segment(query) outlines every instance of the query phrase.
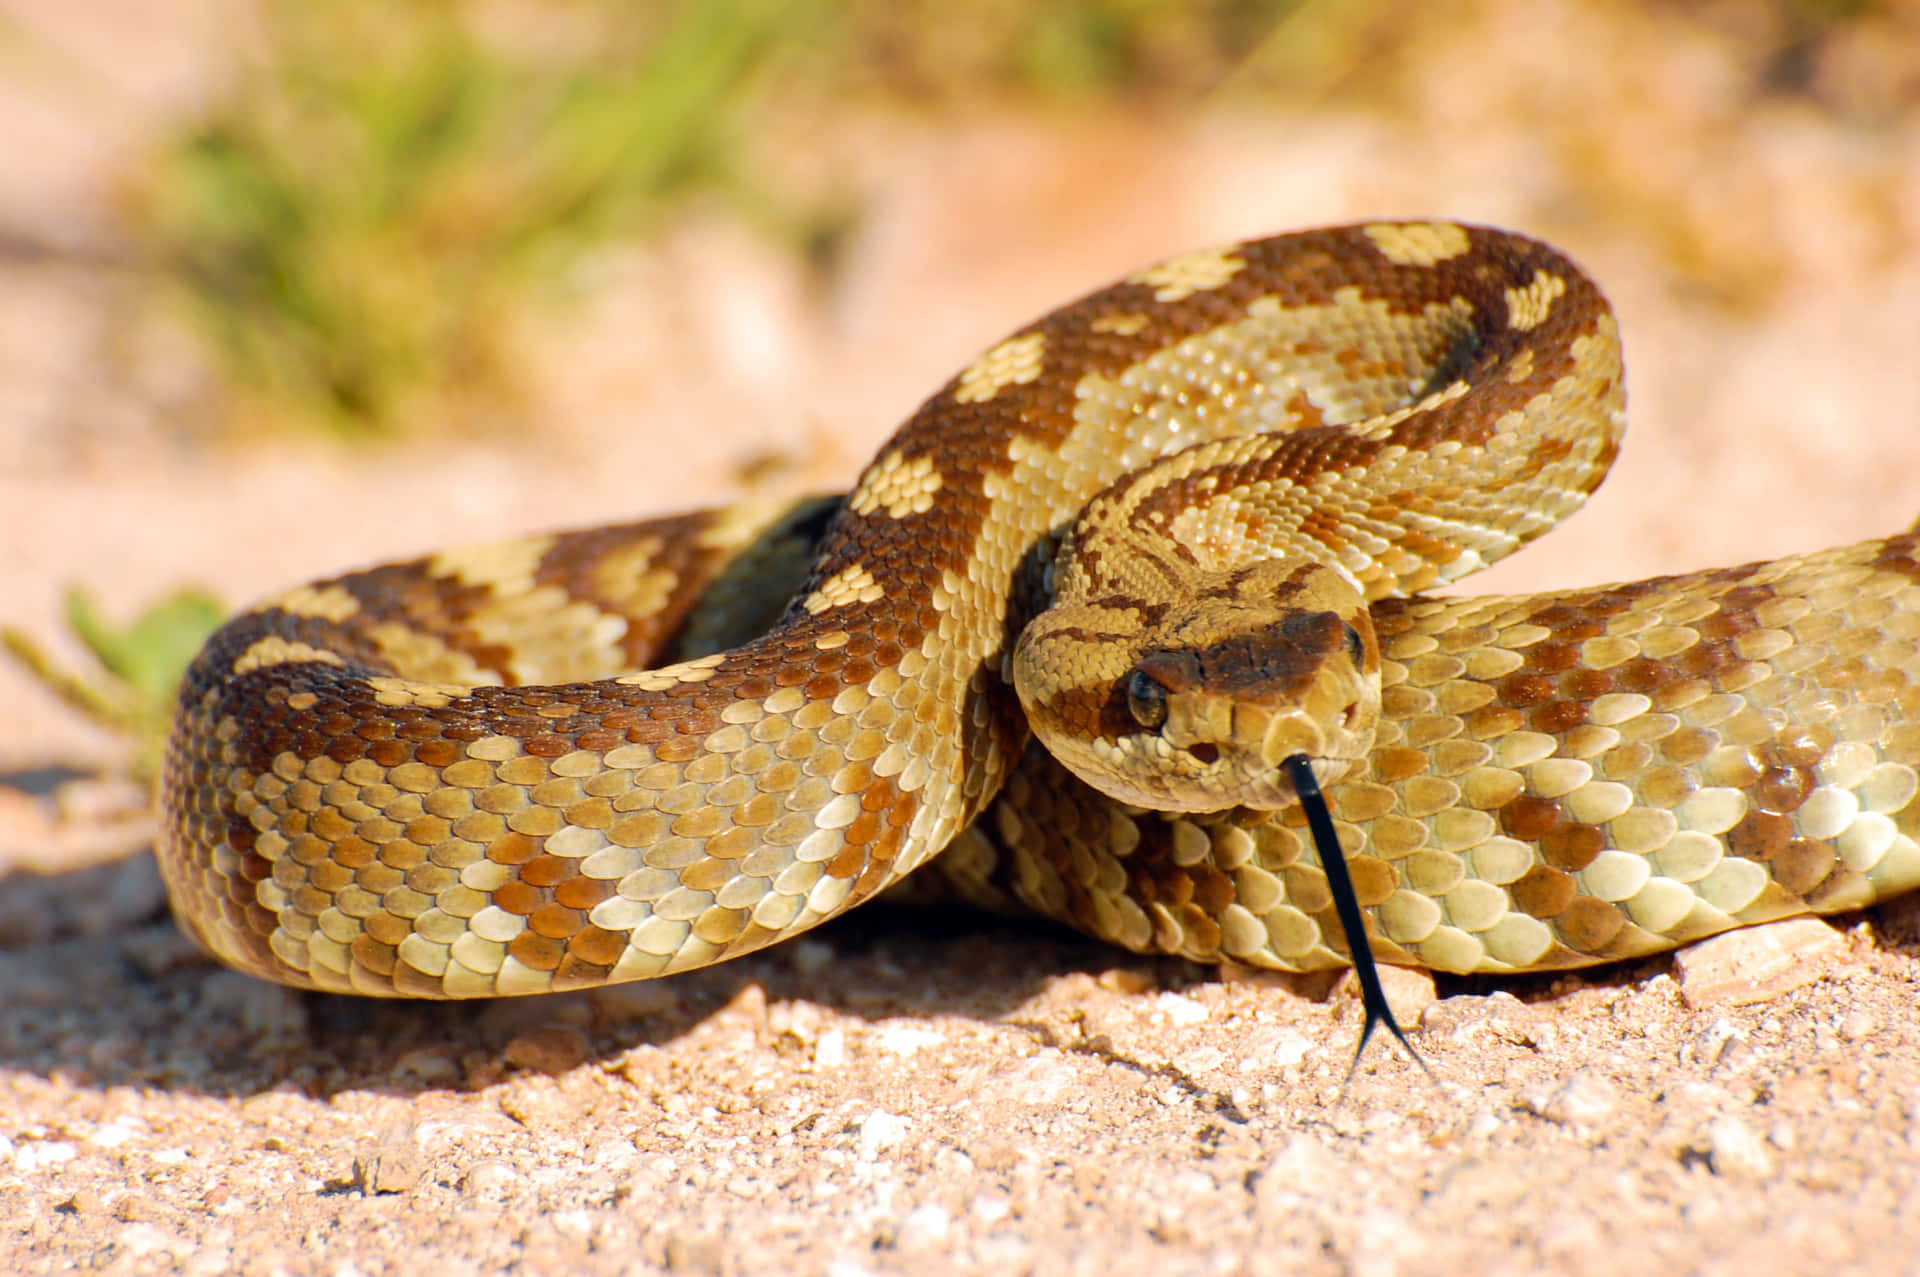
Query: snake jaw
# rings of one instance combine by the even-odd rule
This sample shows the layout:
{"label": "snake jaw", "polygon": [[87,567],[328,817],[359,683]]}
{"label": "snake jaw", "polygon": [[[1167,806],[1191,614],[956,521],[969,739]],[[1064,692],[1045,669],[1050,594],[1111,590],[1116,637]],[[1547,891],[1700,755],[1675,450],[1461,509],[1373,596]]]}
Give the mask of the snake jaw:
{"label": "snake jaw", "polygon": [[[1329,786],[1363,764],[1373,740],[1379,697],[1378,684],[1330,653],[1306,693],[1270,699],[1198,688],[1168,697],[1168,719],[1159,734],[1171,748],[1168,774],[1188,783],[1168,785],[1180,798],[1177,810],[1210,811],[1229,805],[1270,811],[1293,805],[1299,798],[1283,764],[1291,755],[1306,755],[1320,784]],[[1182,755],[1198,766],[1181,766]]]}

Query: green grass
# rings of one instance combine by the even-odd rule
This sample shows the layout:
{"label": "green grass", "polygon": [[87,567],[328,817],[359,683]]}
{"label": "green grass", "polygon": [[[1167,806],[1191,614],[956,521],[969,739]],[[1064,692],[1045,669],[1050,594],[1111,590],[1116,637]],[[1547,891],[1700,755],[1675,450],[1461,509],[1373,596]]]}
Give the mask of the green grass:
{"label": "green grass", "polygon": [[96,668],[84,672],[61,668],[32,638],[12,627],[0,628],[0,645],[28,674],[86,718],[129,740],[134,748],[130,771],[148,779],[157,773],[179,681],[196,652],[227,614],[224,605],[206,592],[183,589],[156,601],[124,625],[103,618],[92,595],[82,587],[69,587],[65,599],[66,628],[92,655]]}
{"label": "green grass", "polygon": [[693,188],[728,184],[753,79],[807,8],[760,0],[671,5],[655,25],[627,15],[658,7],[555,2],[541,23],[575,27],[574,38],[543,50],[540,29],[519,40],[481,32],[462,6],[421,0],[270,0],[263,13],[267,50],[225,100],[159,154],[142,211],[167,277],[178,286],[251,406],[317,421],[346,436],[389,434],[433,417],[437,405],[510,407],[515,380],[507,316],[534,294],[561,291],[580,255],[613,236],[635,233]]}
{"label": "green grass", "polygon": [[499,7],[448,0],[263,0],[261,52],[199,119],[159,148],[133,207],[163,278],[194,314],[232,393],[231,423],[256,433],[304,422],[351,440],[451,425],[513,425],[519,384],[514,319],[534,303],[568,295],[583,257],[609,241],[643,235],[693,192],[715,192],[788,237],[796,252],[817,252],[858,214],[840,204],[816,209],[754,175],[756,125],[800,102],[815,110],[848,94],[896,100],[1006,95],[1084,103],[1204,90],[1265,36],[1295,0],[985,0],[961,7],[934,0],[551,0],[509,11],[517,25],[502,30]]}

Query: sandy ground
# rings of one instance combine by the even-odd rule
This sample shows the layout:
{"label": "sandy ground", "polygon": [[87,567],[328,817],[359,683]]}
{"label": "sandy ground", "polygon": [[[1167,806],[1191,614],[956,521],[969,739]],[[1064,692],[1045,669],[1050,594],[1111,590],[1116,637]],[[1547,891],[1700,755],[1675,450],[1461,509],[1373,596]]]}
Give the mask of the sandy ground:
{"label": "sandy ground", "polygon": [[[1920,915],[1897,903],[1858,917],[1756,930],[1630,968],[1487,984],[1398,976],[1393,988],[1438,1083],[1378,1045],[1341,1092],[1358,1023],[1349,989],[1127,957],[1041,926],[870,910],[764,955],[671,980],[583,995],[445,1008],[296,995],[212,967],[166,921],[136,795],[95,775],[115,749],[9,670],[0,686],[0,1034],[0,1265],[21,1272],[887,1272],[1920,1271]],[[513,437],[349,454],[292,441],[221,450],[192,441],[208,389],[182,336],[94,255],[114,243],[110,176],[158,118],[192,100],[219,64],[222,4],[64,6],[8,4],[115,88],[80,115],[46,105],[59,87],[0,85],[0,217],[33,240],[74,250],[0,260],[0,620],[52,635],[62,585],[84,580],[120,612],[188,580],[237,599],[377,556],[726,498],[769,452],[791,486],[843,484],[896,421],[957,365],[1035,312],[1171,251],[1235,236],[1365,216],[1439,213],[1516,225],[1565,245],[1603,281],[1623,316],[1634,431],[1609,487],[1570,525],[1473,584],[1494,591],[1612,579],[1760,557],[1883,533],[1920,514],[1920,159],[1904,13],[1817,51],[1808,73],[1777,89],[1734,5],[1642,16],[1599,3],[1470,4],[1397,79],[1392,111],[1345,102],[1112,120],[978,113],[961,125],[859,115],[817,148],[866,212],[841,271],[822,284],[727,217],[693,212],[653,246],[607,255],[582,311],[528,322],[534,405]]]}

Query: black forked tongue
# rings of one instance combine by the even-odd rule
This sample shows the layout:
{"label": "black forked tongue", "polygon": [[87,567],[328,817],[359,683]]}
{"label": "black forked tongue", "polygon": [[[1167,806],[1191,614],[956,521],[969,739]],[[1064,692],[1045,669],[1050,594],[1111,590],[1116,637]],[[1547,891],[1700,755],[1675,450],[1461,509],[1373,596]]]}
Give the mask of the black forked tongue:
{"label": "black forked tongue", "polygon": [[1348,1072],[1349,1081],[1375,1029],[1384,1026],[1428,1077],[1436,1082],[1430,1069],[1408,1040],[1387,1001],[1374,960],[1360,907],[1326,801],[1305,754],[1292,754],[1283,762],[1302,806],[1327,880],[1361,994],[1365,1022]]}

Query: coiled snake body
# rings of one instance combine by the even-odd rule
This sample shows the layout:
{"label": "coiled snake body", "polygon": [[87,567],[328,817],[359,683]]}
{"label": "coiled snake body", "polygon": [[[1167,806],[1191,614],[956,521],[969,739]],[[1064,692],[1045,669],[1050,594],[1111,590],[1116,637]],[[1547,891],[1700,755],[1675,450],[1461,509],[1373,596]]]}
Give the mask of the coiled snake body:
{"label": "coiled snake body", "polygon": [[[1578,506],[1612,461],[1622,420],[1619,355],[1612,316],[1591,281],[1549,247],[1497,231],[1445,223],[1382,223],[1281,237],[1172,259],[1053,313],[984,353],[903,425],[845,499],[711,512],[444,553],[296,588],[235,619],[212,638],[186,677],[163,774],[160,860],[178,917],[234,967],[289,984],[388,996],[461,997],[572,988],[693,968],[777,942],[864,900],[922,866],[973,897],[1026,904],[1127,947],[1298,969],[1345,961],[1330,898],[1298,810],[1257,764],[1293,710],[1178,698],[1195,670],[1262,668],[1312,702],[1323,673],[1377,688],[1377,723],[1355,748],[1316,726],[1343,845],[1381,958],[1455,971],[1540,969],[1624,958],[1769,917],[1856,907],[1919,882],[1920,571],[1913,534],[1744,567],[1520,598],[1419,597],[1523,544]],[[1139,631],[1183,607],[1154,595],[1206,573],[1200,595],[1234,614],[1311,585],[1357,601],[1357,616],[1316,605],[1265,627],[1301,649],[1325,641],[1312,669],[1246,656],[1242,635],[1182,612],[1191,652],[1142,651]],[[1139,784],[1105,797],[1031,742],[1024,698],[1076,767],[1140,760],[1180,774],[1180,813],[1143,811]],[[1016,662],[1016,639],[1051,629],[1075,654]],[[1034,622],[1071,581],[1082,613]],[[1308,716],[1371,717],[1345,692]],[[1215,730],[1255,734],[1252,762]],[[1016,663],[1043,681],[1014,693]]]}

